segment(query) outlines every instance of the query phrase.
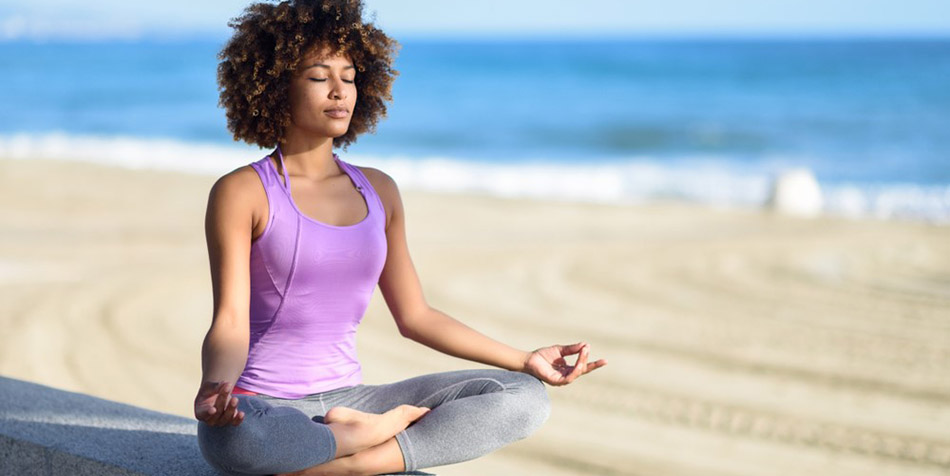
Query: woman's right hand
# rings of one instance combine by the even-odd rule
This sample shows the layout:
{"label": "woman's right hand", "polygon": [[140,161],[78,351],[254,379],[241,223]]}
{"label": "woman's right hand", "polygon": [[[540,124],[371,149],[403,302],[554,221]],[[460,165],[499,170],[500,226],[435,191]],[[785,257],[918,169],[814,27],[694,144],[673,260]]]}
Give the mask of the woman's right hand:
{"label": "woman's right hand", "polygon": [[194,408],[196,418],[211,426],[225,426],[229,424],[236,426],[243,422],[244,412],[237,410],[238,399],[230,394],[231,388],[227,382],[203,382],[195,399]]}

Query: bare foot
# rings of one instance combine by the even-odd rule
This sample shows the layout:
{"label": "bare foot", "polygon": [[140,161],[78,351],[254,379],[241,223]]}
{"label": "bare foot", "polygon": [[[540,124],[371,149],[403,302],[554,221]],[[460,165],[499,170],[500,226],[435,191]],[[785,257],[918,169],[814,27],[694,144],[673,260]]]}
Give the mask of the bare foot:
{"label": "bare foot", "polygon": [[391,438],[430,411],[430,408],[407,405],[401,405],[382,414],[367,413],[345,407],[332,407],[324,417],[324,423],[328,425],[336,438],[337,448],[336,458],[347,456],[382,443]]}

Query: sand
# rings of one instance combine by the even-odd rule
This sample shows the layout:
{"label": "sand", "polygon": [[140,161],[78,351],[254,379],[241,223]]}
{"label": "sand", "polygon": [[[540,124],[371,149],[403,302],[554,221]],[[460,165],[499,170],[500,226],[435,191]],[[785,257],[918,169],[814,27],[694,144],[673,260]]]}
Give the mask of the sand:
{"label": "sand", "polygon": [[[493,337],[523,349],[585,340],[592,345],[591,359],[607,358],[610,364],[565,387],[550,387],[553,415],[536,434],[477,460],[435,469],[441,475],[526,474],[565,475],[789,475],[946,474],[950,469],[950,228],[917,223],[784,218],[755,210],[720,210],[678,203],[629,206],[554,203],[403,190],[411,252],[430,304]],[[0,374],[189,417],[200,376],[200,345],[211,319],[211,288],[202,226],[208,192],[216,177],[114,168],[89,163],[0,159]],[[358,342],[366,383],[384,383],[425,373],[485,366],[446,356],[400,337],[377,289],[362,325]]]}

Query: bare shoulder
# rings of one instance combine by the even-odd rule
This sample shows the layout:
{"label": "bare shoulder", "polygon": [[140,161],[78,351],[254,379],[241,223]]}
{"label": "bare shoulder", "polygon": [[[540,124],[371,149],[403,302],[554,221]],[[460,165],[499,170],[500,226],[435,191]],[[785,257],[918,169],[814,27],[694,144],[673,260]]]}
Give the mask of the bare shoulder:
{"label": "bare shoulder", "polygon": [[249,165],[244,165],[218,178],[212,187],[209,198],[209,208],[227,209],[227,215],[237,214],[246,216],[250,215],[254,230],[253,235],[257,235],[258,228],[263,228],[260,222],[262,218],[267,216],[267,198],[260,179],[256,171]]}
{"label": "bare shoulder", "polygon": [[257,174],[250,165],[244,165],[218,178],[212,187],[211,192],[213,196],[231,201],[244,201],[258,189],[263,193],[263,189]]}

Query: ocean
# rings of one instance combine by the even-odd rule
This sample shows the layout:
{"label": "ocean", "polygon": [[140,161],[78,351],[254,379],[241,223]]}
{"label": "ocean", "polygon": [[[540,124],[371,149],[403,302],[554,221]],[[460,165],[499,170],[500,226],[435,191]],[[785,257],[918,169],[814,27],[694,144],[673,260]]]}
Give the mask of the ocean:
{"label": "ocean", "polygon": [[[826,213],[849,217],[914,220],[950,225],[950,39],[636,39],[582,40],[402,40],[392,101],[375,134],[363,136],[339,156],[352,163],[378,167],[393,176],[401,186],[418,189],[624,204],[668,200],[696,202],[718,207],[757,207],[765,203],[776,175],[791,168],[810,168],[822,186]],[[0,42],[0,158],[52,157],[202,173],[225,173],[270,152],[232,140],[217,102],[216,56],[224,40],[176,41]]]}

